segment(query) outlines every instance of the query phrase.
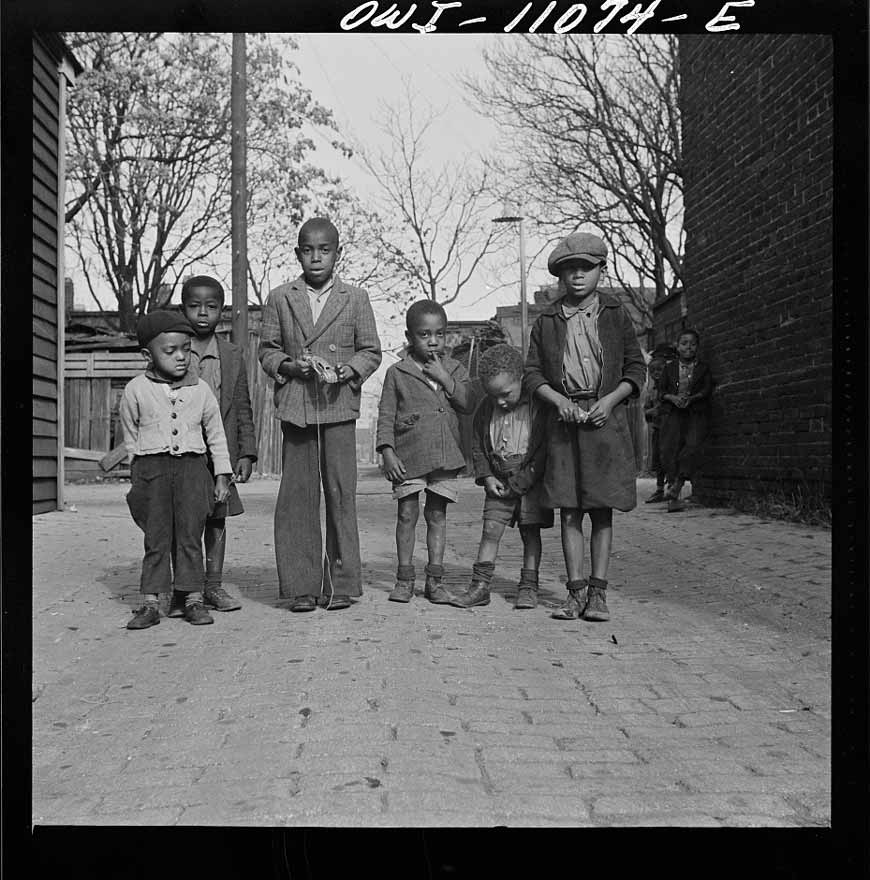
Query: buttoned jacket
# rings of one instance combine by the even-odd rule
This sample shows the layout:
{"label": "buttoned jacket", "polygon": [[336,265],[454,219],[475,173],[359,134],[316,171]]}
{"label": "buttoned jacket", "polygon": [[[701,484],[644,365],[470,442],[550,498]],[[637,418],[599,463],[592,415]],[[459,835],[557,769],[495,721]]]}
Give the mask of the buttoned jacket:
{"label": "buttoned jacket", "polygon": [[230,458],[234,466],[238,463],[239,458],[244,456],[256,462],[258,449],[255,431],[246,371],[242,348],[218,336],[217,340],[221,372],[220,395],[220,409],[225,431]]}
{"label": "buttoned jacket", "polygon": [[133,378],[125,387],[119,406],[119,415],[124,431],[124,441],[130,462],[139,456],[167,453],[178,456],[188,453],[211,454],[215,474],[230,474],[232,470],[220,409],[212,390],[204,380],[198,378],[194,384],[185,384],[178,388],[175,403],[170,402],[164,383],[155,382],[143,374]]}
{"label": "buttoned jacket", "polygon": [[[600,309],[597,324],[598,335],[603,355],[598,396],[602,397],[614,391],[623,380],[632,385],[631,397],[637,397],[646,380],[646,367],[631,318],[616,298],[599,291]],[[562,312],[561,301],[557,301],[543,310],[533,325],[525,367],[524,387],[530,395],[543,385],[548,384],[564,395],[563,376],[563,365],[567,336],[567,321]]]}
{"label": "buttoned jacket", "polygon": [[[686,409],[690,411],[707,412],[710,406],[710,399],[713,389],[712,373],[707,363],[699,360],[695,364],[689,386],[689,395],[698,395],[698,399],[689,404]],[[667,363],[663,371],[659,386],[660,409],[663,416],[678,408],[669,401],[660,400],[663,395],[677,395],[679,391],[679,359]]]}
{"label": "buttoned jacket", "polygon": [[421,370],[407,354],[403,360],[391,366],[386,372],[380,402],[376,441],[376,447],[379,452],[386,447],[393,448],[405,467],[407,480],[418,477],[439,469],[458,469],[464,466],[465,460],[460,443],[460,429],[457,413],[471,413],[474,408],[471,380],[465,367],[451,357],[442,358],[442,365],[455,382],[453,393],[449,398],[440,384],[434,390]]}
{"label": "buttoned jacket", "polygon": [[[297,279],[272,290],[263,311],[258,358],[264,370],[275,382],[274,398],[277,418],[300,427],[353,420],[359,417],[361,385],[380,365],[382,355],[376,324],[367,293],[363,290],[343,282],[338,276],[334,276],[333,289],[314,323],[304,277],[300,275]],[[317,379],[287,378],[278,372],[283,361],[299,359],[307,351],[323,358],[332,365],[345,364],[353,368],[357,376],[346,382],[327,384]]]}

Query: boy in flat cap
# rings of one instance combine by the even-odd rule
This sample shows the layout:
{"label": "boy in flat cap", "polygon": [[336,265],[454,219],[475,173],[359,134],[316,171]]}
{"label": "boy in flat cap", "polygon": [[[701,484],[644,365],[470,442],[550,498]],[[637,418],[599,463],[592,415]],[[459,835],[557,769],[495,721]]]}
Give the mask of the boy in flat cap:
{"label": "boy in flat cap", "polygon": [[[623,403],[629,396],[637,397],[646,379],[646,367],[630,317],[618,300],[596,289],[608,251],[603,240],[591,233],[575,233],[560,241],[547,260],[550,273],[559,278],[565,294],[541,313],[532,329],[524,380],[527,391],[550,406],[547,457],[543,486],[543,504],[560,510],[563,549],[567,573],[568,598],[552,616],[558,619],[608,620],[610,615],[606,603],[607,576],[612,539],[612,510],[629,511],[636,505],[634,452]],[[589,579],[583,577],[583,515],[588,513],[591,522]]]}
{"label": "boy in flat cap", "polygon": [[[203,603],[204,570],[201,540],[205,523],[215,503],[225,501],[229,491],[229,477],[232,472],[219,406],[207,383],[189,374],[191,339],[195,331],[183,315],[176,312],[158,311],[140,317],[136,333],[146,361],[146,370],[126,384],[119,408],[131,470],[132,487],[126,499],[135,523],[143,530],[145,550],[140,583],[143,603],[126,626],[130,629],[143,629],[159,623],[159,594],[167,594],[174,590],[186,594],[184,617],[189,623],[197,625],[214,623]],[[213,481],[206,462],[207,451],[211,456],[216,476]]]}

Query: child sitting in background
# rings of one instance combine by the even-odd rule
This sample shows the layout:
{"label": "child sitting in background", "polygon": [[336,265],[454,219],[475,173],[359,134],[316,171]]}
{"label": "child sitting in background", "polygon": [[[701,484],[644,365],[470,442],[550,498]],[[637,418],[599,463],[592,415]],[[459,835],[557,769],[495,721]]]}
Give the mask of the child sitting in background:
{"label": "child sitting in background", "polygon": [[[186,319],[176,312],[158,311],[140,317],[137,328],[138,340],[147,363],[146,372],[133,378],[125,387],[119,408],[131,470],[132,486],[126,500],[135,522],[144,532],[145,554],[140,582],[143,604],[128,623],[127,629],[143,629],[159,623],[158,595],[173,590],[184,596],[184,618],[194,625],[214,623],[203,604],[203,572],[202,533],[215,502],[222,503],[228,495],[231,467],[218,403],[206,382],[189,373],[191,338],[195,332]],[[206,452],[210,453],[216,475],[213,481],[206,462]]]}
{"label": "child sitting in background", "polygon": [[465,462],[460,446],[460,432],[457,412],[467,413],[473,410],[470,378],[464,366],[444,353],[447,318],[443,307],[430,299],[411,304],[406,316],[407,354],[387,370],[380,400],[376,447],[383,456],[384,474],[393,484],[393,499],[398,502],[396,537],[398,561],[396,584],[389,597],[390,601],[409,602],[414,593],[415,573],[413,559],[416,527],[419,516],[419,492],[426,490],[424,513],[427,526],[428,564],[426,568],[425,597],[435,604],[447,604],[454,598],[442,584],[446,528],[446,506],[458,498],[457,477]]}
{"label": "child sitting in background", "polygon": [[478,376],[486,395],[475,410],[472,445],[476,483],[484,486],[486,494],[483,510],[483,530],[470,586],[451,603],[459,608],[489,604],[490,588],[500,541],[506,527],[518,524],[523,546],[523,561],[514,609],[534,609],[537,605],[538,577],[541,553],[541,528],[553,526],[553,510],[542,506],[540,481],[546,457],[545,407],[523,392],[523,359],[521,353],[510,345],[498,344],[486,350],[478,362]]}

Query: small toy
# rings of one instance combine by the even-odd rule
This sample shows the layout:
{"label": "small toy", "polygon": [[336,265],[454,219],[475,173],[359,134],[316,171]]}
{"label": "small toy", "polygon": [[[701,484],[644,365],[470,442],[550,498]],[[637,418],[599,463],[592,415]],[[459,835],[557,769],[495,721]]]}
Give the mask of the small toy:
{"label": "small toy", "polygon": [[339,382],[339,377],[338,372],[335,367],[322,357],[307,352],[302,359],[312,367],[320,380],[328,384],[333,384]]}

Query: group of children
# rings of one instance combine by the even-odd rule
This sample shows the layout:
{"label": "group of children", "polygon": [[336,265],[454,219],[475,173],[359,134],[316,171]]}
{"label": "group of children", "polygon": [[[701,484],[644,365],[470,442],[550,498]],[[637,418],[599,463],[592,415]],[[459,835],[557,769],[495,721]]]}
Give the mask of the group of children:
{"label": "group of children", "polygon": [[[430,602],[466,608],[488,604],[498,549],[506,527],[518,525],[524,551],[515,608],[532,610],[537,604],[542,528],[550,527],[559,508],[568,593],[553,618],[609,620],[606,594],[614,509],[628,511],[636,505],[634,456],[624,403],[643,389],[647,370],[630,318],[618,301],[597,288],[608,250],[598,236],[577,232],[560,242],[548,259],[548,270],[560,280],[561,296],[536,318],[525,363],[518,350],[503,344],[487,349],[479,358],[478,377],[485,395],[477,405],[470,375],[462,364],[445,354],[447,317],[442,307],[430,299],[415,303],[406,311],[406,355],[387,370],[380,402],[376,444],[397,505],[397,573],[390,601],[408,603],[415,594],[414,548],[422,490],[428,554],[423,594]],[[213,623],[209,610],[234,611],[240,604],[221,585],[227,518],[243,511],[234,484],[249,479],[257,451],[241,349],[215,336],[225,296],[217,280],[199,275],[183,285],[181,312],[161,311],[142,316],[137,329],[147,369],[126,387],[120,410],[131,467],[130,511],[146,536],[140,588],[144,601],[127,626],[138,630],[160,622],[160,594],[169,595],[169,616],[182,616],[192,624]],[[258,358],[275,384],[275,404],[283,435],[283,467],[274,520],[279,592],[293,612],[346,609],[363,590],[355,501],[356,479],[355,421],[359,414],[361,385],[381,364],[381,347],[367,293],[342,281],[333,270],[342,253],[337,229],[320,217],[302,225],[295,251],[303,272],[296,280],[273,290],[264,309]],[[458,415],[473,412],[474,479],[484,490],[482,536],[468,587],[456,591],[443,583],[447,507],[458,498],[458,476],[464,465]],[[660,400],[682,415],[708,395],[709,371],[695,362],[697,335],[680,336],[681,366],[662,376]],[[670,430],[684,448],[698,430],[678,417]],[[590,518],[589,576],[584,576],[583,516]],[[321,485],[325,500],[326,532],[324,549],[320,526]],[[688,476],[691,455],[682,454],[679,473]]]}

